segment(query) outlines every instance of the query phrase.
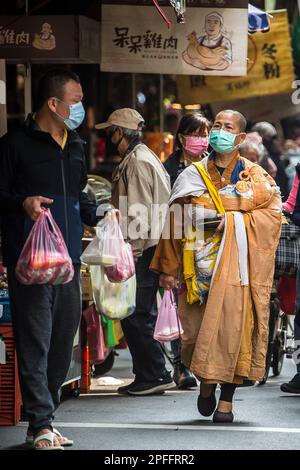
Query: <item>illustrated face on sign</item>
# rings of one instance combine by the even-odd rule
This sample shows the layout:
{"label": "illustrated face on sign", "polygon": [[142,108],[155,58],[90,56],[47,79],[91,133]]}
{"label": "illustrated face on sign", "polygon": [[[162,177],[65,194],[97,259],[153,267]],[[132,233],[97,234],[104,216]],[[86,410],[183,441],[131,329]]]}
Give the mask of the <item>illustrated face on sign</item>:
{"label": "illustrated face on sign", "polygon": [[222,25],[220,19],[216,17],[212,16],[206,19],[205,27],[206,33],[209,35],[207,36],[213,37],[218,36],[221,32]]}
{"label": "illustrated face on sign", "polygon": [[42,26],[42,30],[41,31],[43,35],[50,36],[51,33],[52,35],[52,30],[50,24],[46,23],[45,22]]}

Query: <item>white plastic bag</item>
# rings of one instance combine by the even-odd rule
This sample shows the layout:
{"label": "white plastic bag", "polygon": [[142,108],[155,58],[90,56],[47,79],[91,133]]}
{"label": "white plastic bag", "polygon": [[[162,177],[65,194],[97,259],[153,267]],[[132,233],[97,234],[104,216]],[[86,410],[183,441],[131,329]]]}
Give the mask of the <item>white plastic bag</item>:
{"label": "white plastic bag", "polygon": [[91,266],[90,271],[92,280],[93,294],[97,309],[97,311],[106,317],[112,320],[121,320],[129,316],[134,312],[136,305],[136,277],[135,275],[126,281],[121,283],[113,283],[109,281],[105,273],[103,266]]}

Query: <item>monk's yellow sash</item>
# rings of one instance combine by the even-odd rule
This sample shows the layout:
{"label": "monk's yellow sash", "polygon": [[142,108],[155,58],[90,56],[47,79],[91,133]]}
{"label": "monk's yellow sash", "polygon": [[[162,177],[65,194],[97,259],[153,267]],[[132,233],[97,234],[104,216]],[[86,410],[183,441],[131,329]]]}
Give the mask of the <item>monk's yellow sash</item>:
{"label": "monk's yellow sash", "polygon": [[[187,291],[187,303],[192,304],[200,300],[200,298],[197,287],[194,257],[193,242],[195,241],[195,237],[188,237],[183,240],[183,277],[186,283]],[[211,198],[215,205],[218,213],[221,214],[225,213],[224,207],[218,191],[214,185],[205,167],[202,162],[193,163],[199,172],[206,186]],[[221,241],[222,236],[218,234],[214,236],[213,242],[217,243]]]}

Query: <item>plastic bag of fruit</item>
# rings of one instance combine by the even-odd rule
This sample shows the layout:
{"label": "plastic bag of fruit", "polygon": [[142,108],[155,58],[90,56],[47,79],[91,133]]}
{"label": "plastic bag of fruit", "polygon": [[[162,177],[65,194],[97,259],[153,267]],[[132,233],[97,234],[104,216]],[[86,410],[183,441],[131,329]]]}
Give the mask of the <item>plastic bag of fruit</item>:
{"label": "plastic bag of fruit", "polygon": [[91,242],[82,254],[81,259],[83,262],[91,266],[103,266],[108,279],[111,282],[118,283],[126,281],[135,275],[135,265],[131,245],[125,242],[123,236],[117,217],[113,214],[109,214],[98,223],[96,230],[96,236]]}
{"label": "plastic bag of fruit", "polygon": [[18,261],[16,268],[16,275],[20,283],[27,285],[36,284],[44,284],[48,283],[54,285],[69,283],[73,279],[74,273],[74,268],[61,232],[53,218],[50,209],[43,209],[38,219],[35,223],[26,241]]}

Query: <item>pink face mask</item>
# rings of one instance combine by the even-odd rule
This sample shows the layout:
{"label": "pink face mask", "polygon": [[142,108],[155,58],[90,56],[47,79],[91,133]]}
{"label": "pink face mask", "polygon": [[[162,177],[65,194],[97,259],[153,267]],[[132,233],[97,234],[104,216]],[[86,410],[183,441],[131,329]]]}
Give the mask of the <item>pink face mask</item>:
{"label": "pink face mask", "polygon": [[193,156],[199,156],[208,149],[208,139],[207,137],[187,136],[185,138],[184,150],[185,148],[186,152]]}

